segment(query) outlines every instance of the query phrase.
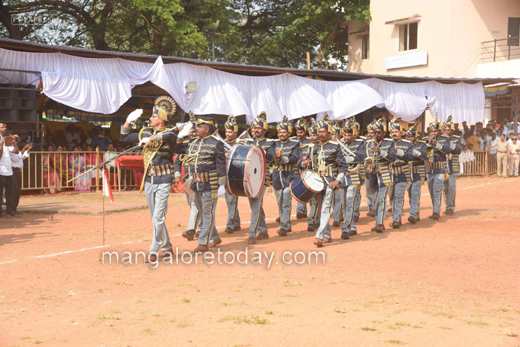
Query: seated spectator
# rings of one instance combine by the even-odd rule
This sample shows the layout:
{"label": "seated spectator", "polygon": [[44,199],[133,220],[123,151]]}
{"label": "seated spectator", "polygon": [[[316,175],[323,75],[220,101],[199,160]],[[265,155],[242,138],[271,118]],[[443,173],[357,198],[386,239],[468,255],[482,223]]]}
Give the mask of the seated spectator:
{"label": "seated spectator", "polygon": [[57,192],[61,191],[61,181],[59,175],[59,157],[54,154],[54,150],[52,145],[47,145],[47,153],[42,154],[43,180],[43,192],[46,194],[50,193],[53,194]]}
{"label": "seated spectator", "polygon": [[81,138],[80,134],[79,127],[75,127],[72,123],[66,128],[66,133],[65,135],[67,143],[68,149],[69,151],[73,150],[74,146],[79,145],[81,142]]}
{"label": "seated spectator", "polygon": [[69,157],[69,177],[76,177],[78,177],[74,180],[74,191],[90,191],[91,182],[91,173],[88,173],[80,177],[77,176],[83,173],[87,170],[86,165],[86,154],[81,154],[79,145],[76,145],[73,149],[73,153]]}
{"label": "seated spectator", "polygon": [[102,129],[99,133],[97,138],[92,141],[92,144],[94,147],[98,145],[100,146],[100,151],[105,152],[109,143],[112,143],[112,140],[109,139],[108,136],[105,135],[105,131],[103,130]]}
{"label": "seated spectator", "polygon": [[[470,135],[466,137],[466,144],[468,145],[468,149],[471,144],[472,148],[480,149],[479,145],[481,140],[480,139],[479,137],[475,135],[475,133],[470,130],[471,131],[467,133]],[[472,124],[471,128],[473,129],[474,127]]]}

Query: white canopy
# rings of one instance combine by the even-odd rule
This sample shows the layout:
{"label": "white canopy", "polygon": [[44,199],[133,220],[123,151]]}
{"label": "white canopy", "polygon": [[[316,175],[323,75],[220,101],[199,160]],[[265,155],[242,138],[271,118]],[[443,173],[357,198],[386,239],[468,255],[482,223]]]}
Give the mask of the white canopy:
{"label": "white canopy", "polygon": [[[387,108],[389,112],[405,121],[413,120],[422,114],[427,106],[444,121],[450,114],[455,122],[466,121],[472,123],[484,120],[484,109],[485,97],[482,83],[470,84],[444,84],[436,82],[396,83],[373,78],[356,81],[327,81],[315,80],[286,73],[272,76],[260,77],[238,75],[200,66],[183,63],[164,64],[160,56],[154,64],[138,62],[117,58],[86,58],[57,53],[30,53],[0,49],[0,69],[35,71],[41,74],[44,94],[56,101],[74,108],[90,112],[106,114],[113,113],[131,97],[131,89],[136,85],[151,82],[168,92],[183,110],[201,114],[245,115],[249,124],[261,111],[266,111],[268,122],[280,122],[285,114],[290,119],[296,119],[307,115],[329,113],[331,119],[346,119],[375,106]],[[0,83],[39,84],[39,80],[35,74],[0,70]],[[188,82],[196,82],[196,92],[187,93]]]}

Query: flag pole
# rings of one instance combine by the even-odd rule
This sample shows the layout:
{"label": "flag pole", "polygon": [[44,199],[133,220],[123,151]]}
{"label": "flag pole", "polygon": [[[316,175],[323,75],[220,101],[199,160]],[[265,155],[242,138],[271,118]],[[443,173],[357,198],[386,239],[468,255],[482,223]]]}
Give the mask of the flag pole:
{"label": "flag pole", "polygon": [[103,167],[103,173],[102,171],[103,177],[103,190],[102,188],[103,196],[103,203],[102,201],[103,210],[102,215],[103,213],[102,222],[103,226],[102,227],[103,245],[104,247],[105,243],[105,186],[106,184],[104,174],[105,176],[106,172],[105,167]]}

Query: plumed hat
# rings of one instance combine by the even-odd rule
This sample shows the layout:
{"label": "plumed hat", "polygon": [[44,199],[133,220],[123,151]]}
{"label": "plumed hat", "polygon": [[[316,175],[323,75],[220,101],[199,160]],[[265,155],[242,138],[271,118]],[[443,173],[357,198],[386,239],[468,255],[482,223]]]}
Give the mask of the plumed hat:
{"label": "plumed hat", "polygon": [[324,117],[319,121],[318,120],[317,125],[318,129],[323,128],[327,129],[328,132],[331,133],[333,132],[333,124],[329,121],[328,114],[329,113],[325,113]]}
{"label": "plumed hat", "polygon": [[288,120],[287,116],[284,116],[282,122],[281,122],[277,125],[277,129],[278,131],[282,130],[286,130],[290,133],[292,132],[292,128],[293,128],[292,124],[293,123]]}
{"label": "plumed hat", "polygon": [[252,126],[256,126],[256,125],[260,126],[264,129],[267,130],[269,126],[267,122],[267,116],[265,111],[263,111],[256,117],[252,124]]}
{"label": "plumed hat", "polygon": [[228,119],[224,126],[226,130],[229,129],[233,130],[233,132],[238,132],[238,125],[235,116],[231,115],[228,118]]}
{"label": "plumed hat", "polygon": [[153,110],[153,114],[158,116],[158,117],[166,122],[168,122],[170,118],[175,114],[176,108],[176,104],[173,98],[169,96],[160,96],[155,100]]}

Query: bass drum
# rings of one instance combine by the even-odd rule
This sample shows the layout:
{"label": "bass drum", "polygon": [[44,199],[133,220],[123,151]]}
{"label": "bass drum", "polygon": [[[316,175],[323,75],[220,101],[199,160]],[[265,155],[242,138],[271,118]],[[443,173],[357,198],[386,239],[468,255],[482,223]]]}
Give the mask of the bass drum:
{"label": "bass drum", "polygon": [[291,182],[290,187],[290,191],[294,199],[301,203],[305,204],[310,202],[313,197],[318,193],[325,189],[325,184],[320,176],[316,173],[310,170],[306,170],[301,173],[301,175]]}
{"label": "bass drum", "polygon": [[266,158],[265,153],[262,148],[255,146],[250,146],[237,144],[232,147],[227,154],[226,177],[226,190],[229,194],[237,197],[242,196],[253,198],[259,197],[265,185],[266,173]]}

